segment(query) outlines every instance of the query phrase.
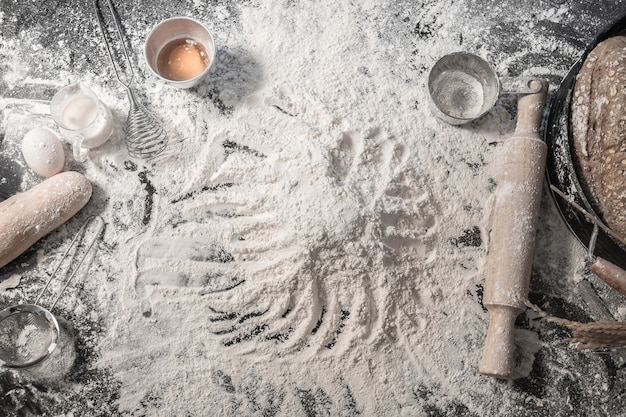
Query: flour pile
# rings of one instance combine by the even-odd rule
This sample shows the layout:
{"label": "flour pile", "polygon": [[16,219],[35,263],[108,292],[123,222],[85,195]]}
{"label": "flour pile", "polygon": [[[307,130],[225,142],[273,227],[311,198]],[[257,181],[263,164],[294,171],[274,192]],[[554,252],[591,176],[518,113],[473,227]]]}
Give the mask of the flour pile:
{"label": "flour pile", "polygon": [[[412,320],[424,329],[430,320],[419,318],[417,300],[440,298],[427,288],[419,290],[419,280],[428,280],[436,257],[438,210],[430,194],[431,181],[406,133],[397,131],[397,126],[412,130],[411,124],[400,123],[401,114],[378,114],[380,100],[389,101],[390,110],[400,100],[416,100],[410,95],[403,99],[393,94],[406,80],[391,76],[387,84],[372,83],[372,75],[386,70],[385,60],[370,55],[379,48],[370,28],[354,31],[354,10],[313,9],[293,17],[275,15],[269,10],[252,9],[242,16],[242,26],[256,27],[262,23],[276,29],[271,34],[255,33],[249,52],[264,73],[255,92],[243,98],[235,78],[232,91],[222,90],[218,99],[233,110],[229,120],[206,111],[200,101],[195,119],[178,113],[179,131],[189,132],[182,149],[169,148],[172,154],[162,157],[151,172],[157,193],[147,232],[132,241],[138,249],[124,265],[134,265],[137,273],[129,276],[112,336],[101,363],[112,367],[126,388],[120,402],[131,411],[139,399],[160,398],[147,414],[169,415],[168,403],[200,414],[208,405],[249,415],[262,415],[274,406],[284,415],[296,415],[305,395],[328,395],[333,409],[378,414],[388,407],[386,389],[368,399],[360,386],[384,379],[393,387],[407,385],[399,371],[379,361],[377,351],[386,351],[415,331]],[[276,379],[291,383],[302,381],[295,391],[277,387]],[[398,393],[394,402],[410,404],[410,391]],[[311,49],[311,54],[289,56],[295,46]],[[344,79],[346,68],[358,77],[351,84]],[[162,90],[159,94],[181,99],[175,92]],[[142,383],[147,373],[155,376],[149,385]],[[186,159],[197,162],[192,165],[177,165]],[[317,397],[310,407],[322,407]],[[323,21],[337,26],[322,28]],[[403,348],[394,355],[407,356]],[[421,84],[413,92],[420,96]]]}
{"label": "flour pile", "polygon": [[[128,160],[120,128],[103,147],[91,150],[81,169],[94,184],[93,208],[109,222],[83,291],[94,296],[92,302],[79,303],[75,314],[88,316],[103,329],[89,341],[101,354],[95,367],[105,370],[116,386],[115,409],[125,416],[242,415],[249,416],[495,415],[504,405],[515,415],[518,404],[541,401],[523,392],[502,394],[507,387],[476,373],[488,317],[480,302],[489,201],[493,192],[500,141],[512,133],[514,118],[501,103],[479,123],[465,128],[446,126],[430,116],[424,83],[428,68],[443,54],[466,49],[489,56],[484,26],[459,25],[474,3],[425,2],[416,17],[408,2],[339,2],[331,8],[312,2],[269,1],[207,8],[200,1],[188,6],[214,29],[218,51],[213,72],[205,83],[191,91],[172,89],[147,80],[141,92],[172,138],[165,153],[149,163]],[[123,121],[128,102],[114,83],[98,88],[99,75],[90,74],[95,91]],[[528,375],[541,344],[533,331],[519,330],[521,375]],[[127,25],[128,34],[138,46],[149,28]],[[556,47],[539,38],[529,46],[535,54]],[[543,13],[545,19],[563,19],[563,5]],[[513,65],[522,55],[499,55],[500,66]],[[547,68],[537,67],[530,71],[541,76]],[[68,417],[81,410],[67,409]],[[17,73],[8,78],[19,83]]]}

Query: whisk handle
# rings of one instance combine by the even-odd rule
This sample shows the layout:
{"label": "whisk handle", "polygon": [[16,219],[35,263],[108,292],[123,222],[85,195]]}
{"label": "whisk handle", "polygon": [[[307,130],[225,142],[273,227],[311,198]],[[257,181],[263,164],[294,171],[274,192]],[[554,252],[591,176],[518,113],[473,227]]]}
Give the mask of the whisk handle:
{"label": "whisk handle", "polygon": [[126,62],[126,68],[130,76],[128,83],[123,81],[120,75],[113,55],[112,48],[110,44],[105,30],[106,24],[99,4],[99,0],[94,0],[93,3],[99,27],[104,44],[116,77],[119,83],[129,89],[134,82],[135,76],[129,53],[122,35],[121,25],[111,0],[107,0],[107,5],[112,16],[116,34],[120,42]]}

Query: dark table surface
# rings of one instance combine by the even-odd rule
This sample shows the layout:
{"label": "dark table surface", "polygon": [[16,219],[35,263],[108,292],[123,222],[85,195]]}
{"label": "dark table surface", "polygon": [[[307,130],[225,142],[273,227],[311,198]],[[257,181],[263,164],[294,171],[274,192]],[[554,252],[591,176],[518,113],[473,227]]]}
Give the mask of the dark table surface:
{"label": "dark table surface", "polygon": [[[550,100],[564,75],[601,29],[626,12],[626,3],[622,1],[541,0],[496,2],[487,0],[427,1],[392,1],[369,14],[390,21],[408,59],[402,64],[414,83],[422,83],[432,62],[425,62],[420,49],[436,49],[442,38],[440,30],[449,30],[445,5],[463,8],[466,12],[458,23],[455,49],[480,53],[500,71],[515,75],[528,73],[545,78],[551,83]],[[505,416],[615,416],[626,414],[626,362],[621,351],[580,352],[559,341],[568,333],[558,327],[533,321],[533,315],[521,315],[517,324],[520,328],[538,333],[543,345],[535,353],[532,368],[524,378],[509,382],[494,382],[491,394],[475,397],[466,405],[464,379],[460,376],[458,391],[444,391],[436,381],[429,385],[394,387],[396,391],[412,391],[413,407],[425,416],[480,416],[490,414]],[[70,82],[57,76],[88,74],[91,79],[113,86],[108,62],[104,58],[91,3],[78,1],[0,0],[0,100],[0,114],[5,118],[14,101],[39,103],[48,101],[57,88]],[[69,374],[55,380],[35,381],[17,372],[0,372],[0,416],[84,416],[146,415],[143,411],[121,412],[116,404],[122,386],[110,369],[96,365],[99,354],[98,340],[106,331],[103,324],[64,312],[76,334],[76,361]],[[572,240],[548,193],[544,192],[530,298],[552,314],[587,322],[591,316],[583,299],[573,294],[573,282],[559,278],[569,251],[580,259],[582,251],[561,246],[559,240]],[[215,1],[116,1],[116,7],[126,26],[131,45],[140,45],[142,37],[154,22],[173,15],[192,15],[205,22],[217,33],[236,37],[237,32],[254,29],[241,27],[240,9],[255,7],[255,2]],[[11,154],[5,152],[0,155],[0,200],[38,180],[13,161]],[[301,397],[303,416],[360,415],[359,406],[325,406],[320,397]],[[37,246],[22,257],[21,262],[0,269],[0,282],[17,273],[26,273],[39,248],[59,246],[69,232],[64,232]],[[468,224],[455,241],[456,249],[461,255],[484,247],[485,242],[478,227],[482,214],[478,213],[475,224]],[[610,310],[623,310],[623,298],[598,282],[593,283]],[[291,13],[298,13],[298,2],[275,2]],[[228,11],[229,19],[219,20],[212,11],[216,6]],[[482,288],[478,277],[471,294],[480,302]],[[500,106],[514,113],[514,101],[503,99]],[[218,50],[218,61],[233,52],[225,46]],[[228,111],[216,96],[208,95],[215,107]],[[13,68],[15,55],[28,65],[23,68]],[[12,133],[0,126],[0,144]],[[228,410],[221,412],[207,410],[206,415],[231,415]],[[282,415],[279,407],[263,415]],[[484,167],[477,166],[478,175],[484,175]],[[441,45],[441,51],[450,51],[449,45]],[[406,117],[424,117],[416,112]],[[329,392],[327,399],[340,394]],[[390,410],[388,416],[401,412]],[[209,86],[219,90],[220,84]],[[513,398],[502,403],[501,398]],[[318,7],[332,7],[329,3]]]}

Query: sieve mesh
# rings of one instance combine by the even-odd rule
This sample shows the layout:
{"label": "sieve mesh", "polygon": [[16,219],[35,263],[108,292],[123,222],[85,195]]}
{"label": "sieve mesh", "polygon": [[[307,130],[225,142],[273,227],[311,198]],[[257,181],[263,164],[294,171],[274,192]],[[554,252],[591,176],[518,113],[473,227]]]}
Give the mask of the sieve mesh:
{"label": "sieve mesh", "polygon": [[[72,263],[76,258],[79,252],[83,252],[75,267],[68,266],[65,272],[68,276],[53,302],[50,308],[54,308],[63,293],[80,268],[87,255],[103,231],[105,223],[100,216],[91,216],[85,222],[70,244],[33,304],[23,304],[6,308],[0,311],[0,368],[26,368],[37,364],[46,358],[56,349],[60,330],[57,320],[51,312],[37,304],[64,263]],[[84,239],[92,222],[97,222],[98,226],[95,230],[90,231],[94,233],[90,244],[85,246]],[[73,248],[75,253],[69,255]]]}
{"label": "sieve mesh", "polygon": [[55,318],[46,310],[34,305],[23,305],[12,307],[11,312],[0,317],[0,359],[5,367],[16,368],[31,366],[44,359],[55,349],[58,336],[58,326]]}

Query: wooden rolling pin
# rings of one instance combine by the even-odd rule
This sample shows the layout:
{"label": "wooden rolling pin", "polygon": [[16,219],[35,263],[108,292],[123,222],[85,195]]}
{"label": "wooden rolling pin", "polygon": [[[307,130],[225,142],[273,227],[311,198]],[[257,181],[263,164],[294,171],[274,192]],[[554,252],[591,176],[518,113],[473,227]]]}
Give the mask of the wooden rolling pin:
{"label": "wooden rolling pin", "polygon": [[485,288],[483,301],[491,316],[479,370],[483,374],[506,379],[511,378],[515,367],[514,325],[517,316],[526,309],[525,301],[528,295],[534,248],[537,220],[541,196],[547,150],[547,146],[541,139],[539,134],[547,93],[547,82],[533,79],[532,83],[542,83],[542,88],[538,93],[523,95],[518,99],[518,118],[514,135],[504,142],[502,164],[500,168],[492,218],[488,253],[485,268]]}
{"label": "wooden rolling pin", "polygon": [[0,268],[12,261],[29,248],[41,238],[64,223],[86,205],[91,196],[92,190],[91,184],[80,172],[66,171],[53,176],[43,181],[25,192],[15,195],[0,203]]}

